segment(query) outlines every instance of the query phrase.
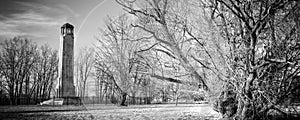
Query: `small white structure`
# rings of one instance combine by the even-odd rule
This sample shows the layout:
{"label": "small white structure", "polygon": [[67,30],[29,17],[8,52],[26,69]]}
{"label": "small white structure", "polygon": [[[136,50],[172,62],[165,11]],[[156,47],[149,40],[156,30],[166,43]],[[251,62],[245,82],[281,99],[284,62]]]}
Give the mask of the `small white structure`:
{"label": "small white structure", "polygon": [[52,99],[45,101],[41,102],[40,105],[63,105],[63,103],[64,99],[62,98],[54,98],[56,99]]}

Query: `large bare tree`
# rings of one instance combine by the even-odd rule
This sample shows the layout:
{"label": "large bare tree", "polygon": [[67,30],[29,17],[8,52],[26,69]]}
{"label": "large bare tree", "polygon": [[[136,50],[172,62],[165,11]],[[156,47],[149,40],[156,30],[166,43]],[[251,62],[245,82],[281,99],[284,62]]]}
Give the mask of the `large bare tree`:
{"label": "large bare tree", "polygon": [[234,93],[236,93],[237,109],[237,113],[233,112],[227,115],[240,119],[248,119],[265,118],[268,112],[272,110],[280,112],[283,116],[287,117],[287,114],[285,110],[281,108],[282,104],[292,99],[296,94],[292,91],[297,90],[297,80],[299,72],[298,58],[299,50],[297,50],[298,46],[299,34],[299,1],[290,0],[266,1],[257,1],[253,0],[247,1],[216,0],[210,4],[214,7],[211,9],[211,13],[216,25],[220,26],[220,31],[224,39],[228,41],[230,51],[228,56],[229,60],[226,62],[231,63],[229,74],[232,76],[229,82],[233,88]]}
{"label": "large bare tree", "polygon": [[[218,58],[223,57],[217,54],[217,49],[211,49],[208,47],[214,47],[218,48],[218,46],[214,43],[219,41],[213,41],[214,36],[208,37],[204,35],[212,35],[213,33],[206,30],[210,28],[209,24],[204,17],[205,10],[197,6],[202,3],[198,1],[183,1],[153,0],[134,1],[126,0],[116,0],[119,4],[123,6],[126,11],[131,14],[136,18],[138,22],[132,24],[132,26],[145,32],[147,36],[152,37],[154,42],[147,43],[153,45],[148,48],[157,51],[160,55],[167,56],[180,63],[180,66],[185,70],[184,74],[190,74],[193,78],[189,80],[185,80],[162,76],[157,74],[151,76],[153,77],[179,83],[188,84],[201,87],[209,92],[209,88],[208,85],[212,83],[202,76],[201,69],[204,68],[210,70],[211,73],[217,74],[214,79],[225,79],[224,71],[219,67],[223,65],[222,64]],[[206,37],[207,39],[203,38]]]}

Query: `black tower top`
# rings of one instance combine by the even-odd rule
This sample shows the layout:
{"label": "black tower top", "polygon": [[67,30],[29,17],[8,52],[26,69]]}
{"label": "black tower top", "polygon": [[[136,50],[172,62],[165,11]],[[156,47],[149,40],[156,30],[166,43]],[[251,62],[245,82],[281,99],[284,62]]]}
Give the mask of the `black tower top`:
{"label": "black tower top", "polygon": [[73,35],[74,27],[74,26],[68,23],[65,23],[61,28],[61,33],[63,36],[68,35]]}

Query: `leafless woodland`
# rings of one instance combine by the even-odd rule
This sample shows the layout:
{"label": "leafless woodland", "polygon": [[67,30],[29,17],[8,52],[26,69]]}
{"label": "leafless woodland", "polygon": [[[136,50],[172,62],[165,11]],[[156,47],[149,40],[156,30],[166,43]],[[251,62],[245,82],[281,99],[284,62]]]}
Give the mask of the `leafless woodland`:
{"label": "leafless woodland", "polygon": [[[96,99],[102,102],[107,101],[124,106],[131,104],[137,104],[166,103],[173,102],[177,104],[181,100],[202,100],[206,101],[225,118],[230,119],[256,120],[265,119],[299,119],[300,73],[299,57],[300,51],[300,1],[296,0],[138,0],[115,0],[124,10],[124,14],[117,17],[108,17],[105,26],[101,26],[96,45],[82,50],[79,57],[75,59],[75,69],[78,95],[84,98],[87,78],[93,76],[96,87]],[[57,76],[57,53],[46,46],[39,47],[21,38],[14,38],[2,44],[0,59],[0,74],[1,96],[5,96],[13,104],[20,104],[20,97],[26,97],[30,99],[40,99],[50,98],[50,93],[53,88],[53,82]]]}

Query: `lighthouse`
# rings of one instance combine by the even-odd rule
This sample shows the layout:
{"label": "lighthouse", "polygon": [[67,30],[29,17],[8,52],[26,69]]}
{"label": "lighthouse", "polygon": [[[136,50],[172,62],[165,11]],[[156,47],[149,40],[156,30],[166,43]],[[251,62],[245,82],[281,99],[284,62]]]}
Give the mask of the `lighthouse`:
{"label": "lighthouse", "polygon": [[80,97],[76,96],[75,92],[74,79],[74,26],[68,23],[65,24],[61,26],[61,37],[59,54],[60,54],[59,64],[59,68],[58,93],[58,97],[63,99],[63,104],[66,105],[73,104],[78,105],[82,105]]}
{"label": "lighthouse", "polygon": [[62,47],[62,51],[61,56],[62,54],[61,63],[61,73],[60,77],[61,81],[60,93],[60,97],[64,98],[71,97],[75,97],[74,74],[73,76],[74,66],[74,26],[68,23],[66,23],[61,27],[61,31],[62,43],[61,41]]}

